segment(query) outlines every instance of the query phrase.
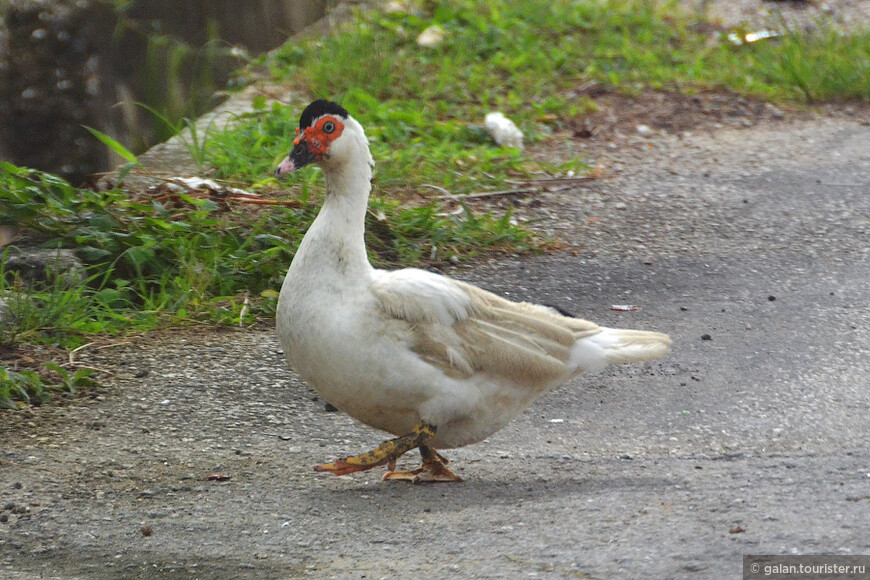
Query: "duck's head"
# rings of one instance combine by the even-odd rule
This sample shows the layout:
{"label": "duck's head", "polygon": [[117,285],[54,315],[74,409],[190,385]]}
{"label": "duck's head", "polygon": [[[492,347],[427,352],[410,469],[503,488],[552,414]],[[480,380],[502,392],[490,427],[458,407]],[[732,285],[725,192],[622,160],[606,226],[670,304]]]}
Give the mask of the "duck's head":
{"label": "duck's head", "polygon": [[292,149],[288,155],[275,170],[275,177],[295,171],[311,163],[316,163],[325,169],[346,165],[355,159],[363,159],[368,165],[372,163],[367,140],[362,126],[342,107],[336,103],[320,99],[308,105],[301,115]]}

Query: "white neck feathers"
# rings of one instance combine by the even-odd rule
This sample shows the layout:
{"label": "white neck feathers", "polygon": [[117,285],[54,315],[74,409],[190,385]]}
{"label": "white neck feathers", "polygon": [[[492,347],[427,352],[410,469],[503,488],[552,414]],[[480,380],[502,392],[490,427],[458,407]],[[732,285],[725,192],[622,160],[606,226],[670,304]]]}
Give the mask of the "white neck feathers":
{"label": "white neck feathers", "polygon": [[372,159],[362,127],[353,119],[347,118],[344,134],[331,145],[329,157],[319,163],[324,172],[326,191],[325,201],[317,217],[307,233],[294,259],[294,263],[308,264],[313,268],[330,271],[332,275],[358,277],[372,270],[368,260],[364,241],[367,204],[371,189]]}

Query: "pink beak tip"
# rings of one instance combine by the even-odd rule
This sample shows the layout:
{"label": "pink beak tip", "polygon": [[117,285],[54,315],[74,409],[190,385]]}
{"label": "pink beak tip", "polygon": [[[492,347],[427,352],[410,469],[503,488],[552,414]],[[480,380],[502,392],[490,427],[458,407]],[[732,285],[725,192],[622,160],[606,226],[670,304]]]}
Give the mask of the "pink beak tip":
{"label": "pink beak tip", "polygon": [[278,166],[275,171],[275,176],[278,177],[284,174],[293,172],[296,168],[292,160],[288,156]]}

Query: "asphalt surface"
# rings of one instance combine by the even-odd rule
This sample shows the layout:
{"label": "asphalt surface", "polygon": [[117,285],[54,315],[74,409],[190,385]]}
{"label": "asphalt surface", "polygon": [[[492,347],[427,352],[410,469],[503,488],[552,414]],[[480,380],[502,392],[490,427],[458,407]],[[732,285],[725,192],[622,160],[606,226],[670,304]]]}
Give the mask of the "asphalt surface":
{"label": "asphalt surface", "polygon": [[[744,554],[870,554],[870,126],[848,118],[819,118],[626,142],[609,161],[622,170],[553,202],[565,230],[575,236],[572,251],[543,256],[503,258],[450,273],[503,294],[555,304],[603,324],[668,332],[675,343],[671,356],[652,363],[616,368],[578,380],[547,395],[501,432],[480,444],[448,453],[464,484],[416,485],[380,481],[375,471],[341,478],[311,472],[310,465],[375,446],[383,436],[330,411],[286,368],[272,331],[185,332],[103,344],[79,354],[81,362],[112,371],[111,387],[100,398],[3,417],[0,500],[0,576],[7,578],[616,578],[740,578]],[[616,304],[633,304],[637,311],[611,311]],[[207,481],[211,474],[229,475],[229,481]]]}

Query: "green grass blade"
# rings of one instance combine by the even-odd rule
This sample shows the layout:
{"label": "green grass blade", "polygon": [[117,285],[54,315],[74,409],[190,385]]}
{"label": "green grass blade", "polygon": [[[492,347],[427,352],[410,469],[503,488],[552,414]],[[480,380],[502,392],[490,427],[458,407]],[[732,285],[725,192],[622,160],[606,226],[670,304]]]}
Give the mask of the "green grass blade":
{"label": "green grass blade", "polygon": [[131,163],[138,164],[138,160],[136,156],[120,143],[111,137],[93,128],[86,126],[82,126],[95,137],[117,154],[126,160]]}

